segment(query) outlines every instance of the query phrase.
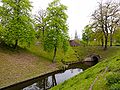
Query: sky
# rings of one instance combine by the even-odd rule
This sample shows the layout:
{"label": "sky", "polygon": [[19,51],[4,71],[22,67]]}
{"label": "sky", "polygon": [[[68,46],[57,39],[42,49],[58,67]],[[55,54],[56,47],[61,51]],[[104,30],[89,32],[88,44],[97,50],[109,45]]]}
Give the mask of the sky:
{"label": "sky", "polygon": [[[69,27],[69,35],[71,39],[74,39],[75,33],[77,30],[78,37],[81,38],[82,38],[82,31],[86,25],[88,25],[90,21],[91,16],[94,11],[97,7],[98,4],[96,3],[102,0],[61,0],[61,3],[68,7],[67,13],[68,17],[67,23]],[[40,10],[42,7],[42,9],[46,9],[47,8],[49,3],[53,1],[54,0],[30,0],[32,3],[33,8],[32,11],[33,14],[37,14],[38,10]]]}

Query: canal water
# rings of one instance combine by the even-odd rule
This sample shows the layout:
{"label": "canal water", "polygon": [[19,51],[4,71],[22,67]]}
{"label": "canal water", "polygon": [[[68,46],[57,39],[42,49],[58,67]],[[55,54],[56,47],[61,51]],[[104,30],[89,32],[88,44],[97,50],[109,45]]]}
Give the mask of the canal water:
{"label": "canal water", "polygon": [[83,72],[83,70],[79,68],[75,68],[77,69],[69,69],[64,72],[55,74],[51,76],[48,76],[48,77],[41,80],[23,89],[24,90],[46,90],[54,86],[59,84],[60,83],[65,82],[63,81],[67,80],[72,77],[82,72]]}

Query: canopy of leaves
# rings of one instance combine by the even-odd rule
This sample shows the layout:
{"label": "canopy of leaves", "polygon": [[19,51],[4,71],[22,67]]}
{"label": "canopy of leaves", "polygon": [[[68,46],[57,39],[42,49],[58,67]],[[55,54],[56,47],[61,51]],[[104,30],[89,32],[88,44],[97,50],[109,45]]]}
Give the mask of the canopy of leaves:
{"label": "canopy of leaves", "polygon": [[39,13],[35,15],[35,20],[36,24],[35,25],[36,29],[37,33],[36,31],[36,36],[37,38],[41,38],[41,40],[43,36],[44,38],[44,33],[46,26],[46,21],[45,20],[47,15],[47,11],[42,9],[41,9],[37,12]]}
{"label": "canopy of leaves", "polygon": [[68,16],[67,16],[65,12],[67,9],[67,7],[62,4],[61,4],[59,0],[55,0],[51,3],[50,3],[48,8],[47,9],[48,14],[46,18],[46,22],[47,24],[45,32],[44,45],[45,50],[50,51],[54,50],[55,47],[60,48],[61,46],[64,50],[65,51],[67,50],[68,40],[69,39],[68,36],[68,27],[66,23],[67,19]]}
{"label": "canopy of leaves", "polygon": [[93,36],[94,32],[92,31],[92,27],[88,25],[86,26],[85,27],[83,31],[82,38],[83,40],[88,42],[89,41],[93,40]]}
{"label": "canopy of leaves", "polygon": [[118,27],[114,33],[114,36],[113,36],[116,43],[119,44],[120,44],[120,26],[119,29]]}
{"label": "canopy of leaves", "polygon": [[0,1],[4,4],[0,7],[0,12],[3,12],[1,13],[0,14],[1,19],[1,23],[3,26],[3,32],[2,34],[6,43],[9,44],[14,44],[16,40],[17,40],[22,43],[25,42],[29,44],[30,44],[30,43],[34,37],[33,20],[32,20],[30,15],[31,7],[32,7],[30,2],[28,1],[30,0],[4,0]]}

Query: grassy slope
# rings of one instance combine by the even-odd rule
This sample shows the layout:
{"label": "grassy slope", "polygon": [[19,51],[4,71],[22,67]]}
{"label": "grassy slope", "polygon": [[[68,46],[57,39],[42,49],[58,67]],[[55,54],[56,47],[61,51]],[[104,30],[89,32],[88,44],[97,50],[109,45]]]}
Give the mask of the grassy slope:
{"label": "grassy slope", "polygon": [[[60,62],[62,59],[66,62],[70,62],[74,61],[73,62],[75,61],[82,60],[86,57],[92,54],[97,54],[101,56],[103,58],[105,58],[112,55],[113,54],[115,53],[110,53],[108,52],[112,52],[117,50],[117,48],[112,47],[114,48],[109,48],[108,50],[104,51],[102,47],[94,46],[89,46],[83,47],[85,46],[81,46],[79,47],[72,47],[74,48],[70,47],[69,47],[68,51],[64,54],[62,50],[61,49],[57,50],[57,54],[56,58],[57,62]],[[34,55],[45,58],[50,61],[52,61],[53,56],[53,52],[45,52],[42,47],[41,45],[36,45],[38,46],[33,45],[29,48],[27,49],[34,54]],[[78,52],[75,52],[76,51]],[[80,58],[77,58],[78,57]]]}
{"label": "grassy slope", "polygon": [[48,60],[44,58],[40,57],[38,57],[32,54],[27,51],[23,50],[14,51],[14,52],[10,50],[8,50],[5,48],[0,48],[0,88],[5,86],[10,85],[14,83],[22,81],[27,79],[32,78],[45,73],[48,72],[53,71],[57,69],[56,66],[56,64],[54,64]]}
{"label": "grassy slope", "polygon": [[[26,49],[22,49],[15,51],[10,48],[2,47],[0,47],[0,88],[6,86],[22,81],[27,79],[32,78],[39,75],[58,69],[59,65],[61,67],[62,63],[61,65],[60,63],[54,64],[52,62],[53,53],[51,52],[45,52],[42,47],[41,45],[37,45],[33,44],[29,49],[28,47],[26,51]],[[73,55],[74,51],[70,48],[68,52],[67,51],[65,58],[64,56],[64,52],[63,54],[62,50],[58,50],[56,59],[58,63],[61,59],[63,59],[64,57],[64,59],[69,61],[70,60],[76,60],[76,57]],[[23,47],[22,45],[21,47]]]}
{"label": "grassy slope", "polygon": [[[36,45],[38,46],[33,45],[32,44],[30,48],[27,49],[34,54],[34,55],[45,58],[50,61],[52,61],[53,57],[53,52],[45,52],[42,47],[41,45]],[[67,62],[72,61],[76,61],[77,59],[75,55],[74,56],[74,51],[69,45],[69,47],[68,51],[64,54],[64,53],[61,49],[57,50],[57,53],[56,58],[57,62],[60,62],[62,59]]]}
{"label": "grassy slope", "polygon": [[82,60],[88,56],[92,55],[93,54],[101,55],[99,56],[103,59],[104,59],[108,57],[113,56],[115,53],[116,52],[118,51],[119,47],[114,47],[116,46],[110,47],[109,46],[107,51],[106,49],[104,52],[103,47],[99,46],[89,46],[83,47],[85,46],[81,46],[80,47],[76,47],[72,48],[76,51],[77,51],[77,56],[79,56],[79,59]]}
{"label": "grassy slope", "polygon": [[[105,53],[99,52],[103,57],[104,55],[104,59],[106,60],[104,60],[92,67],[86,70],[82,73],[81,73],[78,75],[68,80],[63,83],[59,84],[59,85],[52,88],[51,90],[69,90],[67,89],[72,90],[89,90],[90,87],[93,82],[96,78],[97,76],[98,78],[93,86],[93,89],[91,90],[109,90],[110,86],[107,86],[106,82],[107,83],[106,77],[107,77],[111,74],[115,75],[113,74],[116,73],[120,75],[120,48],[116,47],[113,48],[109,49],[110,50],[103,52]],[[108,67],[107,71],[105,72],[106,67]],[[116,89],[114,90],[118,90],[120,89]]]}

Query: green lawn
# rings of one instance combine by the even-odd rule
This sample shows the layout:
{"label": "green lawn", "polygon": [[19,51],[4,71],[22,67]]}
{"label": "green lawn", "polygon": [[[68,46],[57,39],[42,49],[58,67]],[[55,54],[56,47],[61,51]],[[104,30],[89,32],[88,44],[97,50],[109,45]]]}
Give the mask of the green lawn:
{"label": "green lawn", "polygon": [[[103,56],[104,56],[104,60],[103,60],[94,66],[88,69],[76,76],[68,80],[63,83],[59,84],[59,85],[52,88],[51,90],[69,90],[67,89],[72,90],[89,90],[91,85],[92,88],[92,90],[120,90],[120,47],[112,47],[114,48],[109,48],[108,51],[104,51],[103,53],[100,51],[96,51]],[[95,81],[94,85],[93,83],[94,81]],[[95,80],[96,78],[96,81]],[[92,85],[93,84],[93,86]]]}

